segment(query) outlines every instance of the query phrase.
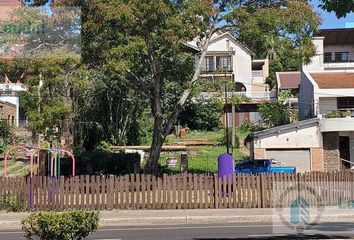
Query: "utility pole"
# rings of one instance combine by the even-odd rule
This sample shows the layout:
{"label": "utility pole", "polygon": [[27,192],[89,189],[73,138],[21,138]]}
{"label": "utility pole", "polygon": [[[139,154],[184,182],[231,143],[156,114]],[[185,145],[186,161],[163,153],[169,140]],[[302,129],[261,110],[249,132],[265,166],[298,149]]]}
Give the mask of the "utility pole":
{"label": "utility pole", "polygon": [[227,153],[229,153],[229,136],[228,132],[229,134],[228,117],[228,113],[227,109],[228,105],[227,92],[227,83],[225,80],[224,84],[225,96],[225,116],[226,114],[225,118],[226,124],[225,123],[226,127],[226,143]]}
{"label": "utility pole", "polygon": [[[41,91],[40,91],[42,86],[43,86],[42,74],[40,72],[39,77],[40,81],[39,79],[38,92],[38,113],[40,116],[41,109],[40,105],[41,101]],[[40,146],[41,139],[41,135],[39,132],[38,137],[38,146]]]}

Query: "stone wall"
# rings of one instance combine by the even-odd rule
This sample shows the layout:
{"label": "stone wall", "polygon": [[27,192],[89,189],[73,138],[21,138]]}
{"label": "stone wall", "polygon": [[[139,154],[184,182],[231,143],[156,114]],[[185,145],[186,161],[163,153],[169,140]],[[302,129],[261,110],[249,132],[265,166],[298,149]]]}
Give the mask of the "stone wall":
{"label": "stone wall", "polygon": [[324,171],[329,171],[340,170],[340,162],[339,141],[339,136],[338,132],[326,132],[328,133],[323,133],[323,155]]}

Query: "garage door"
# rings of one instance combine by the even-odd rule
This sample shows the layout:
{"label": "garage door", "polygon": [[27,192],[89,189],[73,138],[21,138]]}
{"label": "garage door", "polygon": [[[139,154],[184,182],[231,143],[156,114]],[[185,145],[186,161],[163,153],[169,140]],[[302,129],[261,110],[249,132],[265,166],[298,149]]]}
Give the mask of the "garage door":
{"label": "garage door", "polygon": [[280,162],[281,162],[287,166],[295,166],[297,170],[297,172],[301,172],[310,171],[311,169],[311,159],[310,150],[308,149],[298,149],[294,150],[290,149],[282,150],[284,149],[267,149],[266,154],[267,158],[272,158]]}

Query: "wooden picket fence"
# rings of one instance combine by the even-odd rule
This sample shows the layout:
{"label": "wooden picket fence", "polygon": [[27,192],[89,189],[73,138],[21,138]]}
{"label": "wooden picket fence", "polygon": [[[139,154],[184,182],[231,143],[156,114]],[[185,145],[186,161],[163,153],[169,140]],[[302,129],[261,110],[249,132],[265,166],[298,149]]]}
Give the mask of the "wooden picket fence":
{"label": "wooden picket fence", "polygon": [[354,200],[354,171],[344,171],[342,172],[314,172],[302,174],[272,174],[250,175],[241,174],[220,178],[216,175],[198,174],[165,175],[158,177],[151,175],[140,175],[136,174],[121,176],[79,176],[67,178],[61,177],[57,179],[48,177],[18,178],[0,178],[0,203],[8,201],[15,196],[22,201],[23,206],[30,210],[96,209],[197,209],[220,208],[257,208],[286,207],[291,205],[300,197],[306,200],[310,205],[315,206],[321,205],[326,206],[335,205],[348,201]]}

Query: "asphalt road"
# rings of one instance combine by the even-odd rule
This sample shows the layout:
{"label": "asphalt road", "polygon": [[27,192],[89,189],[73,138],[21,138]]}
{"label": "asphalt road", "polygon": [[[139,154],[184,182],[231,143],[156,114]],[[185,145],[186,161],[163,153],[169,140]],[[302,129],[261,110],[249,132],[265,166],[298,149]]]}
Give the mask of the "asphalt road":
{"label": "asphalt road", "polygon": [[[267,223],[262,224],[256,223],[246,224],[210,225],[192,225],[166,226],[152,226],[130,227],[126,227],[104,228],[86,238],[92,240],[131,240],[135,239],[154,240],[209,240],[216,239],[220,240],[243,239],[292,239],[296,238],[311,239],[324,239],[328,238],[343,239],[354,239],[354,223],[322,223],[305,230],[302,235],[284,226],[275,224]],[[19,231],[0,231],[0,239],[7,240],[21,239],[22,233]]]}

